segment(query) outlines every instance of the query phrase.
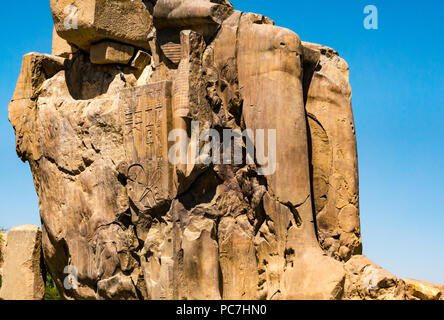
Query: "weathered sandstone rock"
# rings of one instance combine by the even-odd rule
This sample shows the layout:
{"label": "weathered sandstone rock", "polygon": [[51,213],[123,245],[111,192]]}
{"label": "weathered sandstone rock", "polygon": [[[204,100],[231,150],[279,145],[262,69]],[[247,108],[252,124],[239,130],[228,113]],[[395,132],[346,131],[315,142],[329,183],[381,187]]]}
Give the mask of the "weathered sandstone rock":
{"label": "weathered sandstone rock", "polygon": [[[54,0],[51,4],[57,32],[66,42],[53,53],[67,58],[34,53],[25,55],[16,91],[9,107],[9,116],[16,133],[16,147],[19,156],[30,164],[40,202],[44,260],[63,297],[67,299],[400,299],[437,297],[432,289],[412,285],[408,292],[406,283],[357,254],[361,253],[356,145],[347,65],[332,49],[302,42],[295,32],[275,26],[273,21],[262,15],[237,11],[225,0],[91,1],[87,2]],[[216,139],[231,129],[229,141],[236,141],[236,135],[246,129],[263,131],[267,142],[262,146],[259,138],[246,135],[229,147]],[[64,29],[64,7],[69,4],[78,5],[78,29]],[[234,163],[232,154],[239,146],[244,156],[250,146],[256,147],[256,155]],[[70,289],[63,285],[67,267],[75,272],[77,285]],[[179,149],[170,134],[180,128],[185,140]],[[200,162],[191,161],[206,147],[213,152],[199,158]],[[172,162],[169,156],[182,152],[182,161]],[[67,43],[83,49],[69,54]],[[273,129],[276,137],[276,148],[273,154]],[[207,129],[214,129],[209,136],[203,136]],[[218,156],[216,149],[225,150]]]}
{"label": "weathered sandstone rock", "polygon": [[403,279],[406,284],[406,294],[409,300],[440,300],[443,295],[441,287],[433,284],[422,281],[410,279]]}
{"label": "weathered sandstone rock", "polygon": [[406,285],[404,281],[378,266],[364,256],[358,255],[353,257],[345,264],[346,276],[344,291],[344,299],[357,300],[404,300],[407,298],[406,293]]}
{"label": "weathered sandstone rock", "polygon": [[84,50],[89,50],[91,45],[102,40],[108,39],[142,48],[149,49],[149,42],[150,34],[153,28],[152,19],[152,5],[150,1],[134,0],[123,0],[119,1],[111,0],[91,0],[87,1],[81,0],[51,0],[50,4],[56,30],[59,36],[69,42]]}
{"label": "weathered sandstone rock", "polygon": [[227,1],[194,0],[192,1],[170,0],[158,0],[154,8],[154,22],[157,32],[156,37],[163,54],[167,57],[170,62],[177,65],[181,59],[181,42],[179,34],[180,30],[191,30],[201,34],[208,43],[216,33],[223,21],[230,16],[233,11],[232,5]]}
{"label": "weathered sandstone rock", "polygon": [[0,291],[0,299],[7,300],[42,300],[44,295],[45,288],[42,270],[43,263],[42,256],[42,234],[38,226],[28,225],[13,228],[8,232],[6,252],[6,258],[3,269],[2,284]]}
{"label": "weathered sandstone rock", "polygon": [[[308,166],[306,123],[303,103],[301,54],[302,48],[299,37],[292,31],[271,25],[251,23],[246,17],[242,17],[240,25],[238,51],[239,84],[241,88],[241,93],[244,98],[244,108],[243,112],[246,127],[253,130],[260,129],[269,129],[276,130],[276,172],[267,176],[270,186],[278,201],[294,207],[300,206],[306,202],[310,203],[310,182]],[[267,94],[274,89],[274,95]],[[311,212],[311,206],[306,209]]]}
{"label": "weathered sandstone rock", "polygon": [[77,51],[76,47],[70,44],[65,40],[59,36],[54,28],[53,32],[52,47],[52,54],[53,56],[57,56],[69,59],[73,57],[71,56]]}
{"label": "weathered sandstone rock", "polygon": [[151,56],[147,53],[143,51],[139,50],[136,54],[134,58],[131,63],[131,66],[140,70],[144,70],[151,62]]}
{"label": "weathered sandstone rock", "polygon": [[[125,220],[129,204],[125,187],[120,183],[116,165],[111,159],[120,162],[124,159],[123,137],[120,132],[120,113],[115,104],[117,96],[102,95],[107,92],[117,92],[136,80],[130,72],[116,67],[109,67],[90,64],[88,57],[81,54],[74,57],[66,71],[62,70],[43,82],[38,88],[39,94],[36,100],[29,99],[13,100],[10,105],[10,121],[15,124],[17,139],[17,150],[20,155],[28,160],[35,171],[35,184],[42,201],[41,212],[43,228],[43,242],[45,261],[56,281],[59,288],[63,293],[64,268],[69,265],[75,266],[79,274],[79,287],[77,291],[70,291],[66,298],[95,298],[96,294],[88,284],[116,275],[115,269],[125,272],[134,268],[135,260],[131,253],[130,249],[138,246],[132,228],[120,228],[114,221]],[[32,69],[35,74],[40,74],[44,65],[37,65]],[[26,55],[22,71],[31,69]],[[30,91],[31,82],[19,82],[27,85],[24,91]]]}
{"label": "weathered sandstone rock", "polygon": [[231,4],[227,1],[194,0],[193,1],[171,0],[158,0],[154,8],[154,22],[157,29],[185,27],[197,31],[192,28],[200,28],[197,30],[203,30],[209,26],[214,25],[220,25],[231,13],[233,9]]}
{"label": "weathered sandstone rock", "polygon": [[345,265],[346,277],[343,299],[358,300],[437,300],[442,299],[442,287],[422,281],[410,279],[400,279],[372,262],[364,256],[356,255],[351,258]]}
{"label": "weathered sandstone rock", "polygon": [[64,68],[65,60],[64,58],[52,56],[44,54],[34,53],[29,53],[23,57],[23,61],[21,70],[15,91],[12,100],[35,99],[37,92],[44,81],[50,78]]}
{"label": "weathered sandstone rock", "polygon": [[332,256],[338,259],[346,261],[354,255],[362,253],[362,246],[360,229],[359,208],[358,164],[355,128],[351,103],[351,90],[349,82],[349,69],[347,63],[332,49],[318,45],[307,43],[303,43],[305,50],[305,72],[304,77],[306,92],[305,91],[306,108],[310,137],[310,153],[312,182],[314,203],[319,239],[323,248]]}
{"label": "weathered sandstone rock", "polygon": [[111,64],[115,63],[120,64],[128,64],[132,58],[134,54],[134,47],[114,42],[109,41],[105,41],[92,45],[90,49],[90,58],[92,63],[97,64]]}
{"label": "weathered sandstone rock", "polygon": [[3,272],[3,267],[6,255],[6,251],[7,233],[5,232],[1,232],[0,235],[0,276],[2,276]]}
{"label": "weathered sandstone rock", "polygon": [[116,300],[136,300],[138,296],[133,281],[130,277],[122,275],[117,275],[105,280],[103,280],[98,282],[98,294],[101,299]]}
{"label": "weathered sandstone rock", "polygon": [[282,267],[283,274],[281,291],[282,298],[299,299],[336,299],[340,294],[344,276],[341,264],[324,256],[317,241],[313,221],[308,160],[307,131],[303,99],[302,72],[302,47],[298,36],[289,30],[266,24],[252,23],[248,15],[241,18],[238,55],[239,83],[244,101],[243,114],[247,128],[258,129],[276,129],[277,144],[276,172],[267,176],[269,190],[272,194],[277,206],[282,208],[275,214],[265,209],[267,215],[277,224],[273,216],[281,216],[283,210],[294,216],[294,223],[284,222],[284,236],[279,242],[284,242],[285,248],[280,254],[287,261]]}

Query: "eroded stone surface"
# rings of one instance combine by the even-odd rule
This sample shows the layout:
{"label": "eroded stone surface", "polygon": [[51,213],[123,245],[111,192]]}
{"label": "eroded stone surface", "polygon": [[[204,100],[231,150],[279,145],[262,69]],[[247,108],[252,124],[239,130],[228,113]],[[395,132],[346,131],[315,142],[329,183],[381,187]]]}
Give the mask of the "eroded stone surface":
{"label": "eroded stone surface", "polygon": [[360,255],[355,255],[345,264],[346,278],[344,292],[344,299],[357,300],[442,300],[442,287],[422,281],[410,279],[401,279],[390,273],[374,263],[364,256]]}
{"label": "eroded stone surface", "polygon": [[404,281],[385,270],[371,261],[366,256],[358,255],[353,257],[345,264],[346,278],[344,292],[344,299],[357,300],[403,300],[407,299],[406,290],[406,285]]}
{"label": "eroded stone surface", "polygon": [[[406,282],[393,276],[362,256],[354,256],[361,252],[356,144],[347,64],[332,49],[302,42],[295,32],[275,26],[273,21],[263,15],[235,11],[228,2],[199,0],[117,1],[98,0],[89,2],[53,0],[51,6],[58,35],[83,50],[61,57],[33,53],[25,56],[15,94],[9,106],[9,118],[15,130],[18,155],[30,164],[39,198],[43,232],[43,250],[45,261],[63,296],[68,299],[407,299],[411,297],[437,297],[434,291],[411,284],[407,294]],[[210,128],[217,130],[276,129],[276,166],[255,159],[238,164],[172,163],[167,159],[174,142],[167,138],[173,129],[183,129],[188,139],[185,149],[190,152],[195,149],[190,139]],[[63,30],[64,8],[69,2],[79,6],[79,29]],[[64,290],[64,267],[75,266],[78,277],[78,289]],[[105,40],[128,49],[112,56],[100,41]],[[245,139],[243,148],[255,144],[257,140]],[[102,59],[95,59],[95,51],[101,48]],[[200,126],[191,130],[195,120]]]}
{"label": "eroded stone surface", "polygon": [[52,42],[52,55],[61,57],[66,58],[71,58],[73,54],[77,51],[76,47],[70,44],[64,39],[59,36],[54,27]]}
{"label": "eroded stone surface", "polygon": [[51,0],[50,4],[56,30],[59,36],[69,42],[84,50],[89,50],[91,45],[102,40],[108,39],[132,45],[138,47],[149,49],[148,41],[153,28],[153,21],[152,14],[153,8],[150,1],[134,0],[125,0],[121,1],[107,0],[91,0],[87,1],[81,0]]}
{"label": "eroded stone surface", "polygon": [[312,175],[314,205],[320,242],[323,248],[333,257],[339,260],[347,261],[354,255],[362,253],[362,248],[359,213],[359,198],[358,167],[356,137],[351,100],[351,90],[349,82],[349,69],[347,63],[332,49],[323,46],[307,43],[303,43],[305,50],[304,62],[305,72],[304,77],[306,109],[310,136],[310,156]]}
{"label": "eroded stone surface", "polygon": [[231,4],[227,1],[193,0],[194,1],[171,0],[158,0],[154,8],[154,24],[158,30],[170,28],[184,28],[193,30],[198,32],[205,36],[207,36],[214,32],[218,25],[219,25],[231,14],[233,9]]}
{"label": "eroded stone surface", "polygon": [[410,279],[403,279],[406,284],[406,294],[410,300],[442,300],[443,294],[442,287],[423,281],[416,280]]}
{"label": "eroded stone surface", "polygon": [[115,63],[120,64],[128,64],[132,58],[134,54],[134,48],[123,44],[109,41],[105,41],[97,44],[92,45],[90,49],[90,58],[92,63],[97,64],[111,64]]}
{"label": "eroded stone surface", "polygon": [[151,57],[147,52],[140,50],[136,53],[136,54],[134,58],[131,63],[131,66],[140,70],[144,70],[151,62]]}
{"label": "eroded stone surface", "polygon": [[0,235],[0,277],[3,273],[3,266],[5,259],[6,255],[6,251],[7,233],[5,232],[1,232]]}
{"label": "eroded stone surface", "polygon": [[6,259],[3,267],[2,284],[0,291],[0,299],[7,300],[42,300],[44,295],[45,288],[42,269],[43,265],[42,254],[42,231],[36,226],[30,225],[26,225],[12,228],[8,233],[6,251]]}

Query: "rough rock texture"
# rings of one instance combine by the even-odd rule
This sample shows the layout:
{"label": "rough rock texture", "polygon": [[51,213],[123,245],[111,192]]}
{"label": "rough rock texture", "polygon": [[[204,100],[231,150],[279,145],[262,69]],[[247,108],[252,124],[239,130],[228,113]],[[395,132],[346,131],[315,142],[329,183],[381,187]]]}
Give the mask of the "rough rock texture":
{"label": "rough rock texture", "polygon": [[81,0],[50,0],[51,8],[55,27],[58,35],[69,42],[84,50],[88,50],[92,44],[106,39],[113,40],[143,48],[149,48],[148,40],[153,28],[152,6],[151,1],[135,0],[91,0],[87,1]]}
{"label": "rough rock texture", "polygon": [[160,29],[170,27],[174,28],[195,26],[200,27],[203,25],[212,24],[221,24],[232,12],[232,5],[226,1],[195,0],[191,1],[173,0],[158,0],[154,8],[154,21],[157,29]]}
{"label": "rough rock texture", "polygon": [[0,290],[0,299],[7,300],[43,300],[45,288],[42,270],[43,263],[42,256],[42,232],[37,226],[31,225],[26,225],[12,228],[8,233],[6,252],[6,259],[3,268],[2,286]]}
{"label": "rough rock texture", "polygon": [[400,279],[372,262],[364,256],[360,255],[355,255],[345,265],[345,269],[347,274],[345,283],[343,299],[352,300],[442,300],[442,287],[421,281],[409,279]]}
{"label": "rough rock texture", "polygon": [[310,137],[310,153],[314,210],[315,211],[320,243],[329,254],[337,259],[347,261],[353,255],[362,254],[362,245],[360,232],[358,166],[356,137],[351,100],[351,90],[349,82],[349,69],[347,64],[333,49],[318,45],[308,43],[304,43],[304,47],[319,53],[319,60],[312,58],[305,61],[305,92],[306,108]]}
{"label": "rough rock texture", "polygon": [[[263,234],[270,233],[269,238],[263,237],[269,244],[276,241],[284,246],[276,252],[272,249],[268,252],[260,250],[262,254],[266,253],[274,259],[278,257],[285,260],[284,264],[270,266],[278,271],[278,283],[275,292],[267,290],[268,282],[263,285],[268,298],[276,296],[286,299],[323,299],[336,298],[340,295],[344,272],[341,264],[323,255],[316,238],[311,198],[307,134],[303,95],[302,45],[298,36],[292,31],[268,24],[257,24],[250,15],[246,14],[241,17],[239,29],[238,59],[239,83],[243,100],[243,115],[246,127],[254,130],[261,129],[277,129],[276,160],[277,166],[275,174],[265,176],[268,183],[268,205],[265,209],[265,214],[274,224],[276,232],[274,237],[267,222],[262,225],[256,240]],[[269,258],[265,255],[264,259],[259,259],[265,270],[264,279],[268,278],[266,262]]]}
{"label": "rough rock texture", "polygon": [[[54,50],[55,55],[31,53],[25,56],[14,96],[9,106],[9,118],[15,130],[17,152],[21,159],[29,162],[38,194],[43,231],[43,251],[45,262],[63,296],[68,299],[327,299],[408,298],[405,282],[387,273],[363,257],[354,255],[361,253],[356,142],[347,65],[332,49],[302,42],[295,32],[275,26],[273,21],[261,15],[236,11],[226,0],[82,1],[51,0],[51,6],[58,35],[70,45],[80,47],[79,51]],[[202,142],[196,146],[192,139],[211,127],[221,136],[224,130],[276,130],[276,155],[267,162],[258,155],[235,164],[220,161],[214,153],[212,161],[173,163],[167,158],[175,142],[167,137],[175,129],[183,129],[188,139],[184,147],[187,161],[196,148],[207,146]],[[123,59],[102,49],[102,60],[95,58],[97,48],[105,49],[103,39],[134,50]],[[65,5],[78,5],[78,29],[64,29]],[[66,266],[75,267],[78,286],[72,289],[63,287]],[[238,144],[244,151],[252,146],[266,154],[257,139],[247,136]],[[432,296],[412,285],[410,296]],[[275,159],[276,170],[267,171]]]}
{"label": "rough rock texture", "polygon": [[416,280],[412,279],[403,279],[406,284],[407,295],[410,300],[444,300],[444,296],[443,287],[439,286],[423,281]]}
{"label": "rough rock texture", "polygon": [[131,61],[131,66],[135,68],[140,70],[144,70],[151,62],[151,56],[147,53],[143,51],[139,50],[135,56],[132,62]]}
{"label": "rough rock texture", "polygon": [[4,275],[3,274],[3,267],[6,255],[6,251],[7,233],[5,232],[1,232],[0,235],[0,276]]}
{"label": "rough rock texture", "polygon": [[132,58],[134,54],[134,47],[115,42],[108,41],[105,41],[92,45],[90,49],[90,59],[93,64],[111,64],[115,63],[120,64],[128,64]]}
{"label": "rough rock texture", "polygon": [[73,53],[77,51],[76,47],[70,44],[64,39],[59,36],[54,28],[53,34],[52,45],[52,55],[61,57],[66,58],[72,58]]}
{"label": "rough rock texture", "polygon": [[403,300],[407,299],[406,292],[406,286],[405,282],[372,262],[366,256],[358,255],[351,258],[345,265],[345,269],[347,274],[344,291],[344,299],[357,300]]}

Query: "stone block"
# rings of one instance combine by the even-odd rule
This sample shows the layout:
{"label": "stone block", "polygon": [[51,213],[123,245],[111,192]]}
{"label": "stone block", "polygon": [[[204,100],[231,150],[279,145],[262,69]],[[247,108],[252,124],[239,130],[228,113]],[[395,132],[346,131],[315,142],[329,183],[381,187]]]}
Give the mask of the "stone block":
{"label": "stone block", "polygon": [[54,28],[53,32],[52,47],[52,55],[61,57],[69,59],[77,50],[78,49],[74,46],[70,44],[65,40],[59,36]]}
{"label": "stone block", "polygon": [[5,300],[42,300],[44,296],[45,286],[42,270],[42,232],[37,226],[31,225],[25,225],[12,228],[8,233],[6,251],[6,259],[3,268],[2,286],[0,290],[0,299]]}
{"label": "stone block", "polygon": [[141,70],[145,69],[145,67],[151,63],[151,57],[147,52],[140,50],[139,50],[134,58],[131,63],[131,66],[137,69]]}
{"label": "stone block", "polygon": [[134,47],[130,46],[119,43],[109,41],[105,41],[91,46],[90,55],[91,62],[95,64],[113,64],[115,63],[120,64],[128,64],[133,56],[134,54]]}
{"label": "stone block", "polygon": [[147,49],[149,49],[149,45],[148,41],[152,28],[151,4],[149,2],[140,0],[123,0],[119,1],[107,0],[51,0],[50,3],[55,27],[59,36],[82,49],[87,51],[93,44],[105,39],[109,39]]}

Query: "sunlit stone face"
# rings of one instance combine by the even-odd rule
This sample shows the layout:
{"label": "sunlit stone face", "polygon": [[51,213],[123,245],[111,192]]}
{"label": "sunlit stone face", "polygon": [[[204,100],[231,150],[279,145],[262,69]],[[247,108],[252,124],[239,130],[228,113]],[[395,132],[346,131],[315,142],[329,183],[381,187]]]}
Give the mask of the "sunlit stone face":
{"label": "sunlit stone face", "polygon": [[84,50],[88,50],[93,43],[100,41],[104,39],[109,39],[147,49],[149,48],[148,39],[153,27],[152,20],[152,4],[148,1],[134,0],[52,0],[50,2],[56,30],[61,37]]}

